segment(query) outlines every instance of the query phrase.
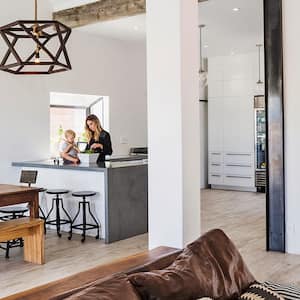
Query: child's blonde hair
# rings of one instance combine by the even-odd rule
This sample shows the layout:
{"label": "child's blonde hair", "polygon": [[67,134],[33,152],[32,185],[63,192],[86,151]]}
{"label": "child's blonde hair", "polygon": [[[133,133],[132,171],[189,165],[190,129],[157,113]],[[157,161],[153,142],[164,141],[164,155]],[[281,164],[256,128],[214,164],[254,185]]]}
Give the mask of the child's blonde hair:
{"label": "child's blonde hair", "polygon": [[64,134],[66,139],[68,135],[70,135],[74,137],[75,139],[76,135],[75,131],[74,131],[70,129],[68,130],[66,130]]}

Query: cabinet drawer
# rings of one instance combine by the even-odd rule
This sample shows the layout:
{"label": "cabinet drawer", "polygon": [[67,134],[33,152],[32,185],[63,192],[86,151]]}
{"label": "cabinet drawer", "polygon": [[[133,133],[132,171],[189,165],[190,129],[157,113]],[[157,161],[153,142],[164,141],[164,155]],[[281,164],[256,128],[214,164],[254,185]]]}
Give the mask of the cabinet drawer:
{"label": "cabinet drawer", "polygon": [[253,163],[253,154],[251,153],[230,153],[228,152],[224,154],[224,163],[227,164],[237,164],[248,165],[252,165]]}
{"label": "cabinet drawer", "polygon": [[223,161],[223,159],[222,152],[213,151],[211,152],[210,153],[210,163],[222,163]]}
{"label": "cabinet drawer", "polygon": [[254,187],[254,176],[240,175],[224,175],[224,184],[230,186],[251,187]]}
{"label": "cabinet drawer", "polygon": [[209,168],[209,172],[212,174],[222,174],[223,172],[222,164],[220,163],[216,163],[212,162],[211,164],[210,162]]}
{"label": "cabinet drawer", "polygon": [[243,175],[254,176],[254,168],[252,164],[234,164],[228,163],[224,165],[224,173],[230,175]]}
{"label": "cabinet drawer", "polygon": [[220,174],[210,174],[209,177],[209,184],[216,185],[222,185],[223,183],[223,176]]}

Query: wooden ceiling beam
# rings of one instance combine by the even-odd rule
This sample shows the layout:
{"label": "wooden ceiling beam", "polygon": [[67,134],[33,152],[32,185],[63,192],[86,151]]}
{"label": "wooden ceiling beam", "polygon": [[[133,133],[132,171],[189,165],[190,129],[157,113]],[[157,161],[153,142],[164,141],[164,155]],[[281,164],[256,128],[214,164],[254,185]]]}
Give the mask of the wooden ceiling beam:
{"label": "wooden ceiling beam", "polygon": [[[69,27],[74,28],[91,24],[99,22],[120,19],[118,18],[133,16],[146,13],[146,0],[99,0],[94,2],[76,7],[71,8],[59,11],[53,13],[53,19],[61,22]],[[208,0],[198,0],[199,2],[203,2]]]}

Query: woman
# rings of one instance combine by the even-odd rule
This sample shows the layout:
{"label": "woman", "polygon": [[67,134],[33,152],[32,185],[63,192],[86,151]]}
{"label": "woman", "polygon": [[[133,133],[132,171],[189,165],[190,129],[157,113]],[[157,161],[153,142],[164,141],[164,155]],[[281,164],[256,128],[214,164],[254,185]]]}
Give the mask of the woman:
{"label": "woman", "polygon": [[97,116],[95,115],[89,115],[86,120],[85,128],[88,141],[87,150],[91,150],[96,153],[99,153],[99,157],[97,161],[98,162],[105,161],[105,156],[107,155],[111,155],[113,151],[112,148],[110,134],[103,129]]}

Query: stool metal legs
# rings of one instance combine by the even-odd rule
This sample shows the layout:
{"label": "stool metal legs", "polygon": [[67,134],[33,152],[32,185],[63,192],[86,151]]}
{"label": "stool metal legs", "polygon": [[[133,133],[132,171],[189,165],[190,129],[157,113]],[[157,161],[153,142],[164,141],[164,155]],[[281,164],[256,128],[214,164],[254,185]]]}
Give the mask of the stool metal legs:
{"label": "stool metal legs", "polygon": [[39,210],[41,214],[41,217],[40,218],[44,220],[44,232],[46,235],[46,217],[44,212],[42,208],[40,207],[42,206],[39,206]]}
{"label": "stool metal legs", "polygon": [[[97,234],[96,239],[99,239],[100,235],[99,230],[100,232],[100,226],[98,222],[92,212],[91,213],[90,202],[86,201],[86,197],[84,195],[83,197],[83,201],[79,202],[78,210],[72,222],[71,227],[72,228],[82,230],[82,237],[81,242],[84,242],[86,237],[86,231],[89,230],[93,229],[97,229]],[[80,213],[81,206],[82,204],[82,223],[80,224],[74,225],[75,222]],[[87,214],[86,208],[88,208],[88,211],[95,224],[91,224],[87,223],[87,217],[86,212]],[[72,236],[72,230],[70,233],[69,240],[71,240]]]}
{"label": "stool metal legs", "polygon": [[[70,216],[66,210],[65,209],[63,203],[63,199],[58,197],[60,196],[58,195],[57,194],[55,199],[54,197],[52,200],[52,206],[46,218],[46,219],[45,223],[51,225],[56,225],[57,234],[60,238],[61,237],[60,228],[60,226],[66,224],[70,224],[70,235],[72,235],[72,220]],[[52,220],[48,220],[50,216],[54,209],[55,206],[56,214],[56,219]],[[61,219],[60,210],[60,202],[62,210],[66,216],[68,218],[66,219]]]}
{"label": "stool metal legs", "polygon": [[[40,204],[39,205],[39,213],[40,211],[39,217],[44,220],[44,234],[48,233],[47,232],[46,227],[46,215]],[[47,190],[42,190],[44,191],[41,191],[39,195],[41,195],[42,192],[44,196],[44,192]]]}

